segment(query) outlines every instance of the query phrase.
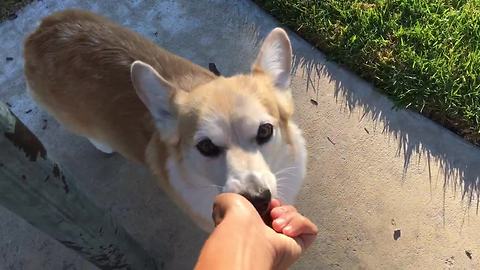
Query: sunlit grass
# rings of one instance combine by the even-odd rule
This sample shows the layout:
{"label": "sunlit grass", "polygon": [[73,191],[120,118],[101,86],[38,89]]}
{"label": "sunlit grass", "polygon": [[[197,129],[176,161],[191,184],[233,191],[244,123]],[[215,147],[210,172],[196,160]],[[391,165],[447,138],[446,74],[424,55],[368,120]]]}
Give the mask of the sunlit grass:
{"label": "sunlit grass", "polygon": [[254,0],[260,5],[293,30],[295,30],[337,62],[346,66],[364,78],[371,81],[382,91],[389,95],[398,105],[416,110],[445,125],[475,143],[480,144],[480,0],[375,0],[371,1],[335,0],[310,1],[306,0]]}
{"label": "sunlit grass", "polygon": [[0,0],[0,21],[2,21],[6,19],[14,19],[15,17],[15,11],[16,11],[24,6],[29,3],[33,1],[34,0]]}

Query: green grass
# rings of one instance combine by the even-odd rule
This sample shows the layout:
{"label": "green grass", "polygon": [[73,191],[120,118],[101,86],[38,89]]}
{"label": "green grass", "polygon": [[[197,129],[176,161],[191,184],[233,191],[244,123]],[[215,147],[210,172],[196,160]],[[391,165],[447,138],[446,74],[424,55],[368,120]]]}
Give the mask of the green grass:
{"label": "green grass", "polygon": [[351,0],[255,0],[256,3],[271,13],[284,24],[295,30],[306,39],[323,51],[333,60],[348,67],[364,78],[371,81],[381,90],[387,94],[400,106],[419,111],[458,133],[475,144],[480,145],[480,0],[373,0],[364,2]]}
{"label": "green grass", "polygon": [[29,3],[33,1],[34,0],[0,0],[0,21],[4,21],[6,19],[13,19],[15,16],[15,12],[23,7]]}

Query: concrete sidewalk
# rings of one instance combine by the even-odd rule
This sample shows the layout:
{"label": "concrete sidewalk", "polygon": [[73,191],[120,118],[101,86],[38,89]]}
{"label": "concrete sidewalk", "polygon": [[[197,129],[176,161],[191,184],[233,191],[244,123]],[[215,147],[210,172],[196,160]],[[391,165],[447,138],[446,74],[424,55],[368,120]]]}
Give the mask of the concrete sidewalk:
{"label": "concrete sidewalk", "polygon": [[[305,185],[298,199],[298,207],[320,227],[320,234],[315,244],[294,268],[299,269],[480,269],[480,219],[477,213],[480,172],[480,150],[470,145],[454,134],[413,112],[392,109],[393,104],[370,85],[333,63],[326,61],[324,55],[294,34],[290,32],[295,56],[295,71],[292,85],[297,106],[296,118],[307,138],[309,154],[308,174]],[[95,202],[109,210],[142,245],[156,257],[164,254],[156,248],[164,243],[171,245],[171,256],[164,258],[166,269],[190,269],[206,236],[192,225],[166,198],[147,171],[126,161],[118,155],[106,157],[91,146],[87,140],[70,134],[34,104],[26,94],[22,70],[21,46],[25,35],[34,29],[40,18],[60,9],[75,7],[93,10],[139,32],[162,46],[203,66],[213,61],[224,75],[248,71],[257,51],[258,42],[278,23],[249,1],[176,1],[132,0],[128,1],[44,0],[34,2],[18,14],[18,19],[0,24],[0,62],[0,100],[12,104],[12,110],[45,144],[49,153],[82,181],[79,185]],[[97,269],[75,254],[6,210],[0,207],[0,269]]]}

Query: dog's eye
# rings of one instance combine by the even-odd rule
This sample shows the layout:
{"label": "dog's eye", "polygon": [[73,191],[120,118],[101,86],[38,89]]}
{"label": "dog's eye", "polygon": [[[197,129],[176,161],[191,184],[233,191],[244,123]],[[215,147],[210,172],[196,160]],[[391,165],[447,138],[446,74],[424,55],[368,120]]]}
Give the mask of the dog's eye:
{"label": "dog's eye", "polygon": [[201,154],[205,156],[212,157],[218,156],[222,151],[222,149],[214,144],[210,139],[206,138],[197,143],[196,147]]}
{"label": "dog's eye", "polygon": [[258,129],[256,139],[257,143],[261,145],[269,141],[272,136],[273,132],[273,125],[269,123],[264,123],[266,124],[261,124]]}

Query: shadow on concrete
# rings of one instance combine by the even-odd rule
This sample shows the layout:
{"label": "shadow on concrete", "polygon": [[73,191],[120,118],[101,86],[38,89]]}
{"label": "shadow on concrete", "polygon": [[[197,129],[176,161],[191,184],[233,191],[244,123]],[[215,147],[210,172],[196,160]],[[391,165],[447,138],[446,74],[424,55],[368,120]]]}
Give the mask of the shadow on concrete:
{"label": "shadow on concrete", "polygon": [[[305,53],[301,49],[295,52],[293,67],[293,73],[301,72],[308,82],[306,91],[313,91],[318,98],[320,78],[326,78],[335,85],[334,90],[337,103],[342,103],[342,110],[350,114],[359,109],[362,115],[359,121],[367,117],[374,121],[375,128],[380,127],[382,134],[386,134],[398,144],[397,155],[404,158],[403,175],[404,180],[410,165],[415,162],[420,163],[423,157],[428,167],[430,185],[440,177],[443,177],[443,184],[444,200],[447,190],[452,189],[454,194],[459,194],[462,201],[466,202],[469,207],[476,205],[477,215],[479,210],[480,180],[480,162],[478,157],[479,149],[465,141],[460,137],[419,114],[405,109],[397,109],[391,101],[379,92],[374,90],[373,86],[363,81],[337,65],[329,62],[324,57],[312,58],[311,54]],[[439,163],[438,169],[433,167]]]}

